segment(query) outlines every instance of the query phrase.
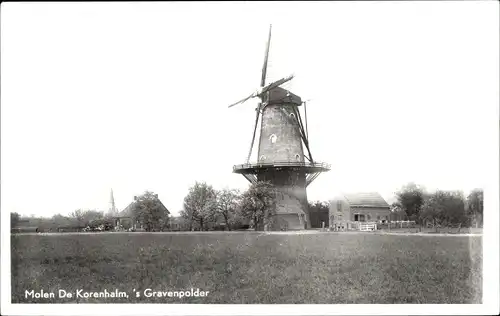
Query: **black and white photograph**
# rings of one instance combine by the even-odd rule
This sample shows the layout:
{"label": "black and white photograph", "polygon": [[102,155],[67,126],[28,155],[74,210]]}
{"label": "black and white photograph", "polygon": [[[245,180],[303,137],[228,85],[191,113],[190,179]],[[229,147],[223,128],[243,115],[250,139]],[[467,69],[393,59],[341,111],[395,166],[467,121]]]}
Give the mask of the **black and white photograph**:
{"label": "black and white photograph", "polygon": [[131,2],[5,2],[1,3],[1,315],[461,315],[493,315],[499,312],[499,85],[499,1],[407,1]]}

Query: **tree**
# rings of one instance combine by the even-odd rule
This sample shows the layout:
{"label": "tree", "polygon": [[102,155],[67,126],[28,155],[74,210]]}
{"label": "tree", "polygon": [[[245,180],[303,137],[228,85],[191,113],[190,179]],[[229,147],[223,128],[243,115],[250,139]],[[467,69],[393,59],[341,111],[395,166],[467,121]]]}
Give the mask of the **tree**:
{"label": "tree", "polygon": [[188,229],[188,231],[192,231],[194,228],[194,221],[192,212],[193,212],[191,208],[188,208],[185,204],[184,207],[180,212],[180,216]]}
{"label": "tree", "polygon": [[396,192],[396,196],[398,200],[398,204],[401,208],[406,214],[410,220],[414,220],[417,224],[421,224],[419,215],[425,198],[425,192],[423,188],[413,183],[410,183],[402,187],[400,191]]}
{"label": "tree", "polygon": [[311,227],[315,227],[319,228],[322,227],[322,222],[324,222],[326,227],[327,226],[329,225],[329,213],[330,203],[327,201],[316,201],[311,203],[311,202],[308,203],[309,209],[309,215],[311,223]]}
{"label": "tree", "polygon": [[71,213],[70,212],[70,217],[76,220],[79,225],[82,226],[86,226],[93,222],[104,218],[104,216],[103,212],[100,212],[96,210],[86,210],[78,209]]}
{"label": "tree", "polygon": [[[171,216],[169,219],[169,229],[171,230],[175,230],[182,231],[191,230],[189,226],[189,222],[183,217],[181,216],[177,217]],[[182,214],[182,209],[181,212]]]}
{"label": "tree", "polygon": [[[241,229],[247,226],[250,222],[247,218],[243,216],[243,214],[241,210],[241,205],[242,204],[238,204],[238,206],[235,212],[232,217],[230,217],[229,221],[231,229],[233,230],[237,229]],[[241,195],[240,197],[240,203],[241,203]]]}
{"label": "tree", "polygon": [[459,191],[447,191],[445,197],[446,195],[445,204],[445,220],[447,225],[462,225],[467,223],[468,219],[466,215],[465,200],[463,192]]}
{"label": "tree", "polygon": [[77,225],[77,223],[75,219],[70,217],[59,214],[55,214],[57,215],[53,215],[51,219],[52,224],[52,228],[66,227],[75,226]]}
{"label": "tree", "polygon": [[69,216],[74,219],[78,222],[82,222],[83,220],[83,212],[84,212],[81,208],[70,213]]}
{"label": "tree", "polygon": [[189,223],[189,229],[192,230],[194,224],[198,224],[201,230],[204,230],[206,225],[214,219],[217,208],[217,195],[213,187],[203,182],[196,182],[195,185],[190,188],[188,194],[184,199],[184,208],[180,215]]}
{"label": "tree", "polygon": [[251,185],[249,189],[242,194],[240,212],[243,217],[252,221],[256,231],[268,228],[272,229],[274,216],[276,212],[276,194],[277,192],[274,186],[269,182],[260,181]]}
{"label": "tree", "polygon": [[407,216],[405,212],[402,208],[400,204],[397,202],[395,202],[390,205],[390,212],[391,210],[390,219],[392,221],[400,221],[405,220]]}
{"label": "tree", "polygon": [[12,228],[16,227],[19,222],[20,218],[20,214],[19,214],[15,212],[12,212],[10,213],[11,217],[11,228]]}
{"label": "tree", "polygon": [[436,229],[436,232],[438,226],[461,225],[467,223],[467,218],[465,214],[465,207],[463,193],[459,191],[443,191],[439,190],[427,197],[423,205],[420,215],[420,220],[427,223],[431,222]]}
{"label": "tree", "polygon": [[112,230],[115,226],[116,225],[115,218],[108,211],[105,215],[104,212],[100,212],[100,216],[97,216],[93,218],[90,218],[85,226],[89,226],[90,228],[95,229],[99,227],[103,227],[106,231]]}
{"label": "tree", "polygon": [[235,189],[228,189],[226,188],[216,192],[216,197],[217,213],[222,215],[226,227],[231,231],[231,224],[233,224],[233,220],[235,217],[239,204],[238,204],[240,197],[240,192]]}
{"label": "tree", "polygon": [[152,192],[147,191],[142,195],[138,196],[132,208],[133,220],[134,224],[137,220],[141,224],[146,231],[158,231],[164,228],[168,223],[168,211],[161,202],[158,198],[158,196]]}
{"label": "tree", "polygon": [[420,214],[420,218],[422,222],[427,223],[431,223],[435,228],[437,233],[438,226],[441,226],[444,213],[444,204],[443,202],[444,198],[443,194],[439,191],[438,191],[433,194],[429,195],[429,197],[425,200]]}
{"label": "tree", "polygon": [[475,189],[470,192],[467,198],[467,212],[470,217],[472,217],[472,221],[475,223],[476,229],[480,225],[482,225],[483,214],[484,202],[483,189]]}

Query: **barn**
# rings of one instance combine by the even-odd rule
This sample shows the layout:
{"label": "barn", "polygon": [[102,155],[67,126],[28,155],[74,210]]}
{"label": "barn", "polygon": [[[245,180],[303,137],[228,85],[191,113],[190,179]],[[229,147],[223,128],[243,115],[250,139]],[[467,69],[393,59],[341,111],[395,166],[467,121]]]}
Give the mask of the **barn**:
{"label": "barn", "polygon": [[360,227],[360,223],[385,223],[389,221],[390,217],[390,206],[378,192],[369,192],[365,193],[356,193],[342,194],[330,201],[329,216],[330,229],[343,231],[344,230],[358,230]]}

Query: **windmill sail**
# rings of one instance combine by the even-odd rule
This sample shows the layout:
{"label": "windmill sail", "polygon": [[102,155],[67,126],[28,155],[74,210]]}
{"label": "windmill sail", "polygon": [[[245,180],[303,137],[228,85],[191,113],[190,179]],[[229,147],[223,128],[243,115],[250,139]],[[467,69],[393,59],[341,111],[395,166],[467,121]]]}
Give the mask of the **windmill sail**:
{"label": "windmill sail", "polygon": [[252,139],[248,156],[246,162],[249,163],[251,156],[255,140],[256,132],[259,119],[260,113],[260,103],[259,106],[256,110],[256,116],[253,133]]}
{"label": "windmill sail", "polygon": [[[267,56],[266,79],[266,84],[277,81],[283,77],[283,75],[294,73],[297,69],[293,61],[296,43],[294,41],[294,37],[287,31],[285,27],[279,25],[273,27],[272,43]],[[293,86],[292,82],[287,82],[280,86],[287,90],[292,90]]]}
{"label": "windmill sail", "polygon": [[245,98],[232,104],[227,107],[230,108],[241,103],[243,103],[250,99],[251,98],[252,98],[258,95],[257,93],[254,93]]}
{"label": "windmill sail", "polygon": [[[269,30],[268,39],[267,41],[265,53],[263,67],[262,69],[260,86],[262,89],[265,85],[267,69],[268,59],[271,39],[272,25],[270,25]],[[255,141],[256,132],[260,114],[261,107],[261,103],[260,101],[256,109],[256,117],[254,127],[251,144],[247,158],[247,163],[249,163]],[[261,96],[260,95],[261,99],[263,98],[262,94]]]}
{"label": "windmill sail", "polygon": [[268,39],[266,47],[264,62],[262,70],[261,81],[260,87],[264,87],[266,79],[267,69],[268,60],[269,54],[270,45],[271,37],[272,25],[270,25]]}

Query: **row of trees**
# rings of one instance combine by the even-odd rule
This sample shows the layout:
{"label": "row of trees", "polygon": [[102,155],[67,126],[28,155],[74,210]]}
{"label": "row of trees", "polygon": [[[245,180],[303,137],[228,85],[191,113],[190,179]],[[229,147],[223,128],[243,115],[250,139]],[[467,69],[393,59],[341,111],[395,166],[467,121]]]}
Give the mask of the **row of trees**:
{"label": "row of trees", "polygon": [[11,227],[13,228],[18,226],[29,227],[37,227],[41,231],[47,231],[51,230],[55,231],[61,228],[72,229],[80,229],[85,227],[88,225],[104,225],[108,223],[112,225],[113,220],[105,216],[104,212],[100,212],[95,210],[84,210],[80,209],[70,213],[69,215],[56,214],[51,217],[35,217],[37,216],[22,217],[17,213],[11,213]]}
{"label": "row of trees", "polygon": [[[204,230],[221,228],[230,230],[245,227],[253,227],[257,230],[272,229],[275,223],[276,199],[276,189],[268,182],[258,182],[252,185],[243,193],[237,190],[227,188],[220,190],[216,190],[205,182],[196,182],[190,189],[184,200],[184,207],[181,213],[184,229],[189,230]],[[477,227],[482,225],[483,212],[483,191],[479,189],[474,190],[465,198],[461,191],[444,191],[440,190],[430,193],[426,189],[411,182],[396,193],[397,201],[392,206],[391,220],[409,220],[414,221],[419,225],[445,226],[456,225],[468,226],[473,225]],[[22,218],[16,213],[11,213],[11,227],[16,227],[21,220],[25,222],[23,226],[39,227],[43,229],[56,229],[62,227],[80,227],[103,225],[107,227],[114,227],[114,217],[95,210],[83,210],[79,209],[66,216],[58,214],[50,218],[34,217]],[[137,198],[129,214],[131,220],[130,224],[138,224],[148,231],[158,231],[171,229],[172,218],[168,216],[168,211],[159,200],[157,195],[152,192],[146,192]],[[313,226],[320,227],[322,222],[328,223],[328,202],[317,202],[309,204],[311,222]]]}
{"label": "row of trees", "polygon": [[[70,213],[68,216],[57,214],[49,218],[32,216],[30,217],[22,217],[17,213],[11,213],[11,227],[16,227],[22,222],[21,226],[28,227],[37,227],[41,231],[57,230],[61,229],[70,230],[80,230],[86,227],[94,228],[103,227],[106,231],[115,228],[117,218],[112,214],[105,214],[103,211],[78,209]],[[130,228],[135,224],[147,231],[159,231],[168,229],[169,218],[168,211],[159,200],[157,195],[152,192],[147,191],[138,197],[130,210],[130,214],[122,214],[130,217],[124,221],[126,228]]]}
{"label": "row of trees", "polygon": [[[243,193],[234,189],[215,190],[212,186],[204,182],[196,182],[190,189],[184,200],[184,208],[181,212],[183,230],[234,229],[252,227],[257,230],[272,229],[275,224],[276,196],[276,189],[269,182],[259,182],[251,186]],[[174,221],[155,193],[146,191],[145,193],[137,197],[129,212],[130,219],[122,222],[126,230],[135,224],[147,231],[160,231],[173,229],[172,225]],[[42,230],[56,230],[60,228],[66,228],[81,229],[88,226],[94,228],[102,225],[108,230],[114,228],[116,218],[101,211],[77,209],[66,216],[59,214],[55,215],[51,218],[41,218],[36,217],[24,218],[24,226],[38,227]],[[311,216],[311,221],[317,222],[317,227],[321,227],[321,222],[328,224],[328,202],[317,201],[309,204]],[[11,213],[11,227],[16,227],[20,219],[19,213]]]}
{"label": "row of trees", "polygon": [[69,218],[74,220],[76,226],[81,227],[85,227],[90,225],[93,226],[98,226],[104,224],[108,222],[112,222],[112,220],[109,216],[105,216],[104,212],[95,210],[87,210],[79,209],[70,214]]}
{"label": "row of trees", "polygon": [[413,183],[409,183],[396,193],[397,201],[392,206],[392,212],[396,218],[401,219],[401,215],[407,220],[415,221],[419,226],[426,225],[435,227],[444,226],[452,226],[456,225],[463,226],[470,226],[472,225],[477,227],[482,225],[483,211],[483,191],[479,189],[472,190],[466,198],[462,191],[448,191],[438,190],[434,192],[427,192],[424,187],[417,185]]}
{"label": "row of trees", "polygon": [[[253,227],[258,230],[263,230],[266,226],[270,228],[274,223],[274,215],[276,207],[276,190],[269,182],[259,182],[242,193],[238,190],[226,188],[218,191],[204,182],[196,182],[190,189],[184,200],[184,209],[180,212],[184,223],[182,229],[191,230],[226,229],[231,230],[246,227]],[[11,213],[11,227],[16,227],[20,220],[24,221],[22,226],[38,227],[41,231],[56,230],[63,228],[70,230],[80,230],[88,226],[92,228],[104,226],[106,230],[114,228],[116,217],[94,210],[84,210],[80,209],[72,212],[67,216],[58,214],[50,218],[36,217],[22,218],[16,213]],[[168,211],[153,192],[146,191],[145,193],[137,197],[129,210],[128,214],[122,215],[130,217],[122,220],[123,229],[127,229],[133,226],[138,226],[147,231],[162,231],[172,229],[173,218],[170,217]]]}
{"label": "row of trees", "polygon": [[274,214],[276,207],[276,192],[274,187],[268,182],[259,182],[250,186],[248,190],[242,193],[238,190],[225,188],[221,190],[216,190],[210,185],[204,182],[196,182],[189,190],[188,194],[184,199],[184,207],[181,212],[181,216],[187,224],[187,229],[192,230],[196,229],[205,230],[219,226],[223,226],[229,230],[247,226],[251,226],[258,230],[261,230],[274,224]]}

